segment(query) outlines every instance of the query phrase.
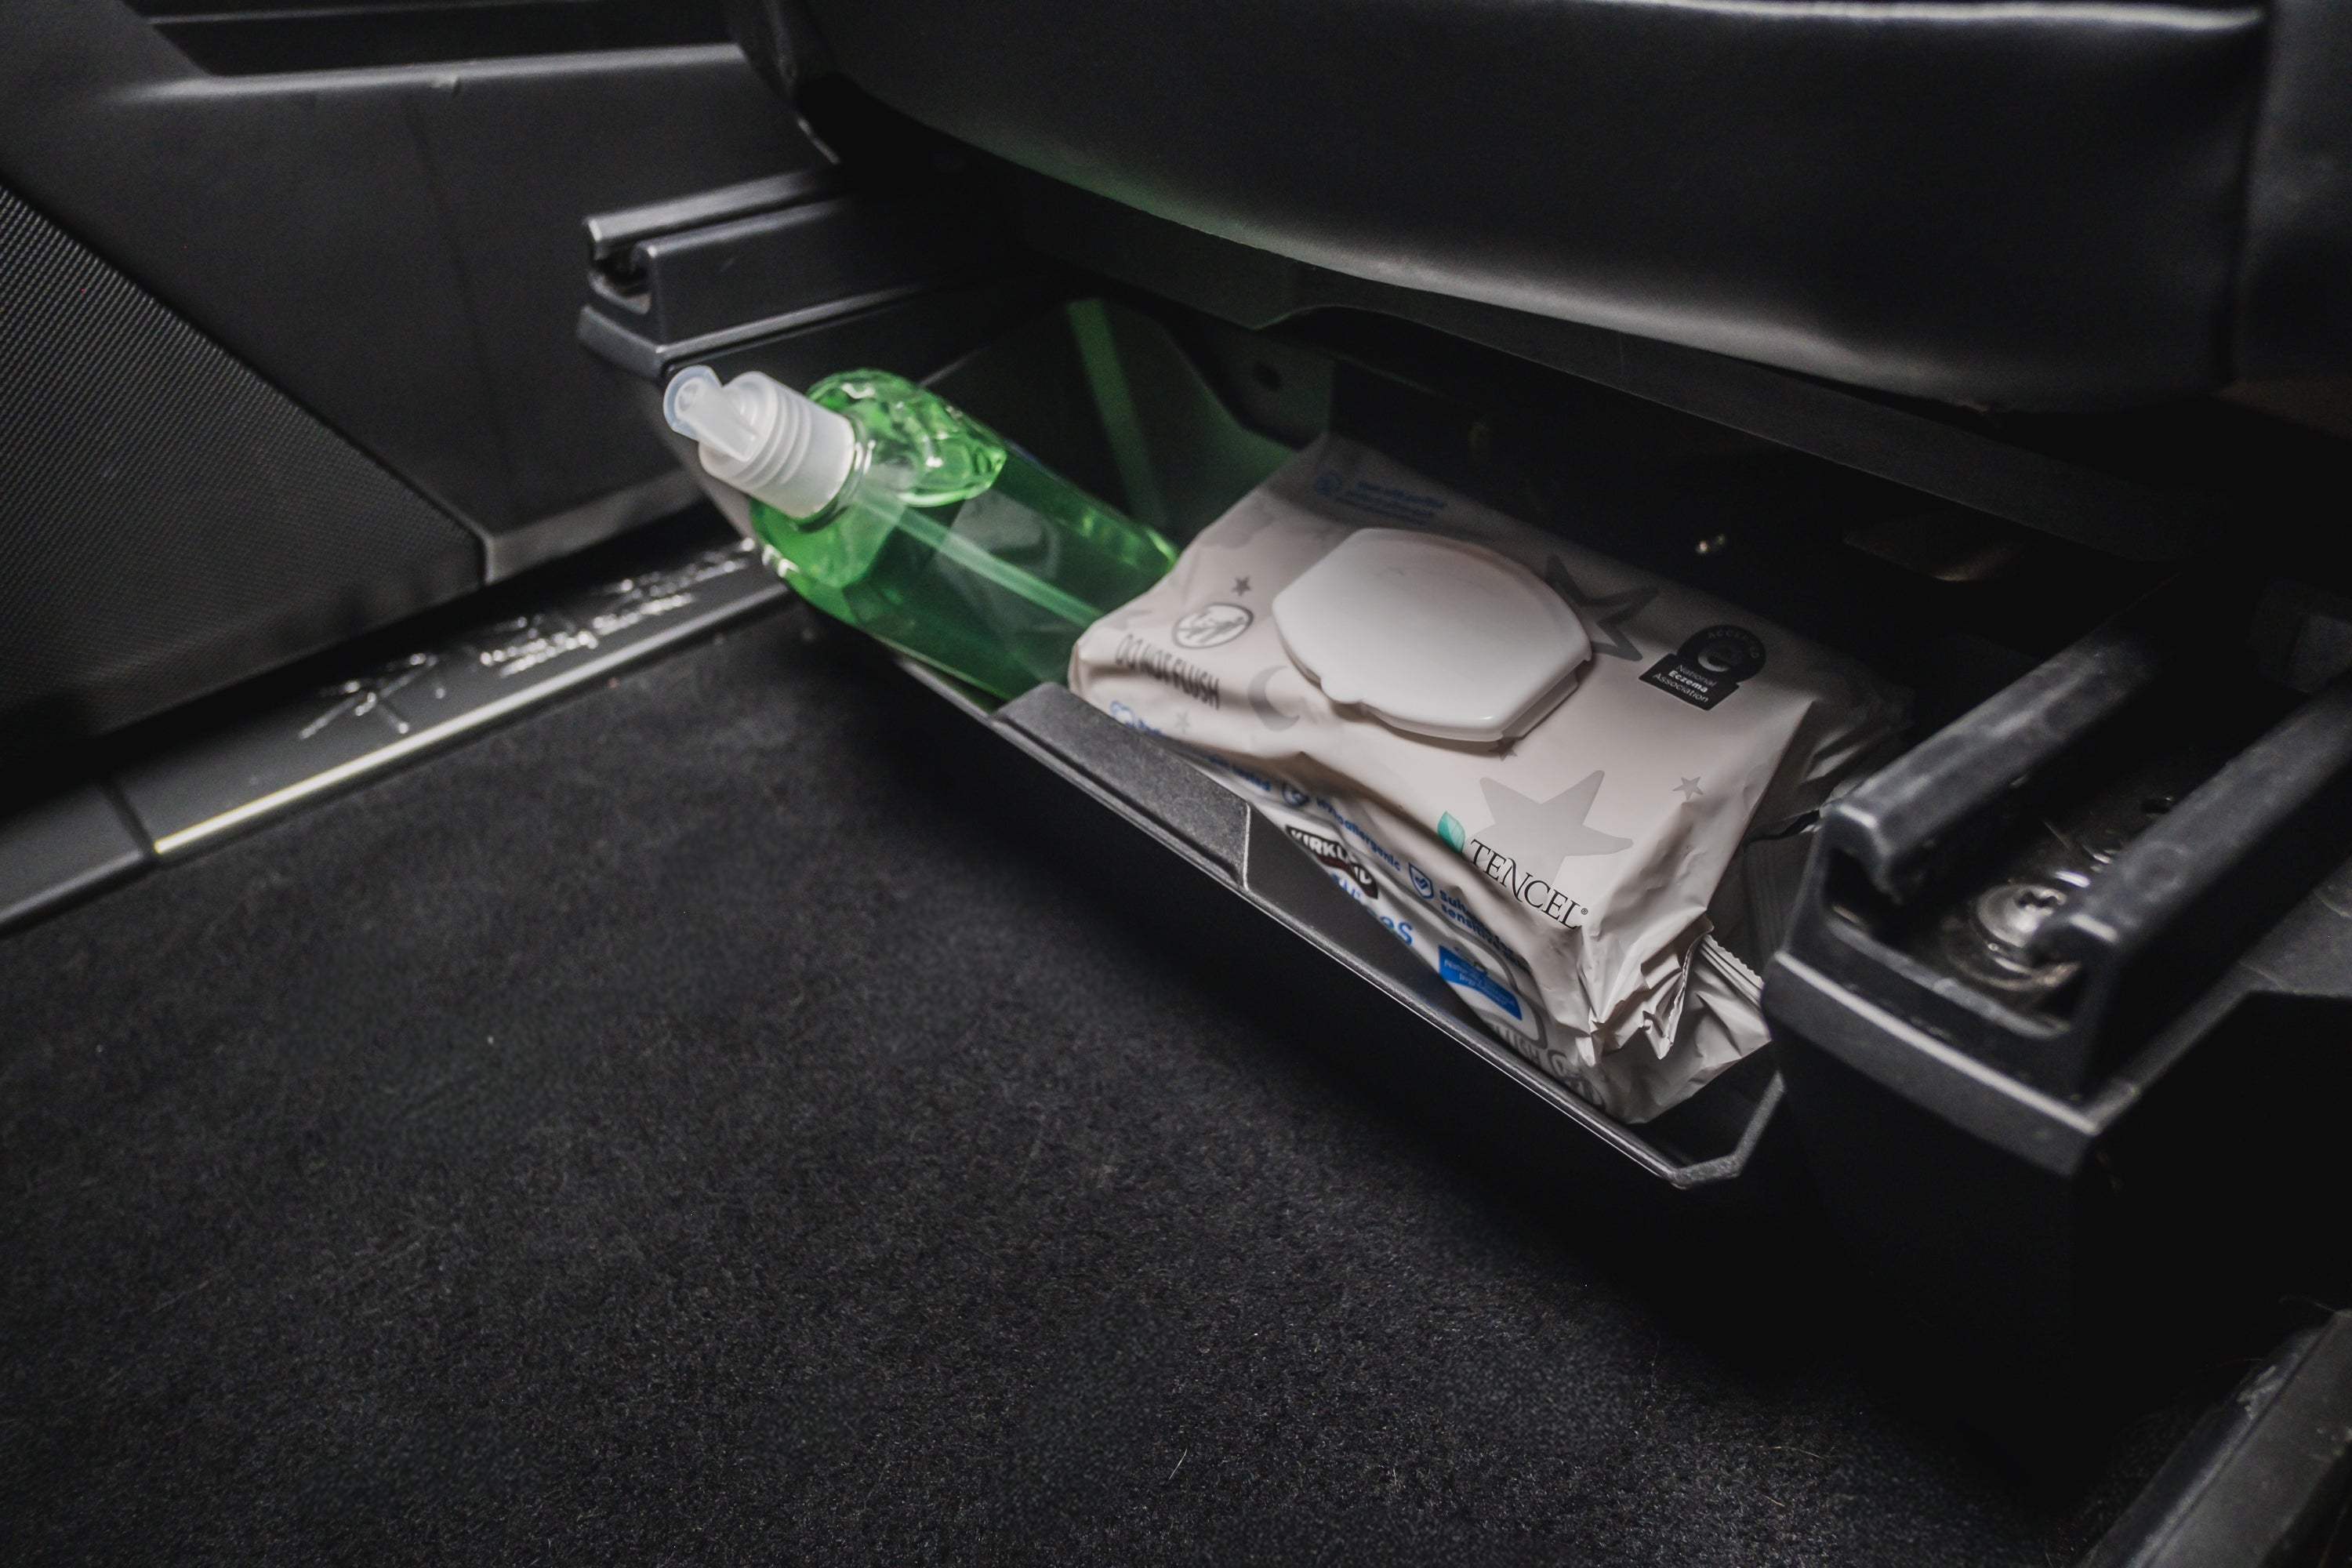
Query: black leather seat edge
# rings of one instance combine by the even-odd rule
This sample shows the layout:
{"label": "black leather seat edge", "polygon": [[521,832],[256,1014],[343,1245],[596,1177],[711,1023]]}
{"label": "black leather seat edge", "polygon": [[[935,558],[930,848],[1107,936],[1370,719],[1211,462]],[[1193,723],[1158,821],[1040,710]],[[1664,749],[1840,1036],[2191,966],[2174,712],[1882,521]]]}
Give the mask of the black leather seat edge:
{"label": "black leather seat edge", "polygon": [[838,68],[892,108],[1009,160],[1185,225],[1345,273],[1621,330],[1900,395],[2044,411],[2126,406],[2210,391],[2242,371],[2352,372],[2352,205],[2340,199],[2352,127],[2338,69],[2352,26],[2327,0],[2281,0],[2278,47],[2316,53],[2273,59],[2266,14],[2254,7],[2066,0],[808,0],[816,28]]}
{"label": "black leather seat edge", "polygon": [[2352,372],[2352,8],[2336,0],[2272,0],[2268,75],[2249,177],[2247,221],[2234,335],[2236,373],[2248,379],[2340,375]]}

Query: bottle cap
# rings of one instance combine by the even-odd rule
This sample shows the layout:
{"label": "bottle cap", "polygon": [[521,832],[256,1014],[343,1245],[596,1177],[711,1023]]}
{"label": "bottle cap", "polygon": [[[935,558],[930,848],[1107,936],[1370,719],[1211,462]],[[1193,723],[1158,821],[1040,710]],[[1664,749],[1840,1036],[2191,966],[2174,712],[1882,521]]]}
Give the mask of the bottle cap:
{"label": "bottle cap", "polygon": [[759,372],[747,373],[722,385],[710,367],[698,364],[681,371],[667,384],[663,401],[664,416],[673,429],[698,442],[703,468],[712,476],[796,519],[814,515],[838,496],[856,458],[856,434],[850,421]]}
{"label": "bottle cap", "polygon": [[1590,637],[1571,607],[1528,569],[1480,545],[1429,533],[1376,528],[1357,531],[1276,595],[1271,608],[1286,652],[1334,703],[1361,708],[1397,730],[1441,739],[1489,744],[1526,733],[1572,691],[1591,655]]}

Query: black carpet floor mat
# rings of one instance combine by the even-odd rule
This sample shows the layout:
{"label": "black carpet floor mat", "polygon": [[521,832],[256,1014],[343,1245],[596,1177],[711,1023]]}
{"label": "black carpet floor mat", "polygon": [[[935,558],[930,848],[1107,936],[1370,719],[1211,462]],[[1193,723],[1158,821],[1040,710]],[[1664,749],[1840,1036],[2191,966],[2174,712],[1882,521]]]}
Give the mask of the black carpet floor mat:
{"label": "black carpet floor mat", "polygon": [[1477,1172],[1197,959],[1017,829],[1020,770],[984,790],[942,728],[967,723],[902,676],[787,614],[684,654],[0,942],[0,1550],[7,1562],[1117,1562],[2033,1564],[2069,1562],[2115,1514],[2182,1427],[2177,1410],[2139,1420],[2063,1496],[2024,1492],[1920,1414],[1847,1349],[1859,1306],[1808,1264],[1695,1304],[1623,1245],[1601,1245]]}

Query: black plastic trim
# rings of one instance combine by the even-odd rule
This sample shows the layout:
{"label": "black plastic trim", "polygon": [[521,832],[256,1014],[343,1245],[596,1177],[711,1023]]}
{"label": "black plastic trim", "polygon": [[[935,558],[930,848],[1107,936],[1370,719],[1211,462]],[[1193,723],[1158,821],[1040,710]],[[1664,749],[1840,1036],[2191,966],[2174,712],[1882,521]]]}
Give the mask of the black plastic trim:
{"label": "black plastic trim", "polygon": [[0,932],[41,919],[144,869],[151,858],[149,845],[133,829],[110,786],[86,783],[0,819]]}
{"label": "black plastic trim", "polygon": [[2322,1326],[2294,1333],[2193,1431],[2080,1566],[2084,1568],[2281,1568],[2313,1562],[2307,1553],[2340,1506],[2352,1476],[2352,1313],[2337,1312]]}

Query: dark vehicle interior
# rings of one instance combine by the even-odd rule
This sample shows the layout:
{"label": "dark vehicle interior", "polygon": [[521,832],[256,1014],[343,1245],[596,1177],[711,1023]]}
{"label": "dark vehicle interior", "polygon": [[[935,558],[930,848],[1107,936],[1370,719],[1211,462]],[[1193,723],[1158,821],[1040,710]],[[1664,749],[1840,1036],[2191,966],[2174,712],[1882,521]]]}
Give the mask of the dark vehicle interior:
{"label": "dark vehicle interior", "polygon": [[[2157,1565],[2352,1563],[2352,8],[2315,0],[16,0],[0,8],[0,1516],[8,1562],[1459,1562]],[[900,378],[1185,564],[1335,441],[1399,466],[1431,493],[1802,639],[1847,688],[1901,692],[1903,726],[1784,823],[1734,819],[1738,880],[1699,889],[1757,1036],[1662,1110],[1626,1113],[1477,1011],[1496,984],[1402,945],[1345,832],[1319,840],[1079,678],[998,689],[844,610],[780,529],[805,527],[680,423],[691,368],[809,395],[852,369]],[[1600,596],[1532,567],[1626,676],[1732,715],[1766,655],[1727,673],[1625,630],[1656,589]],[[1255,612],[1229,604],[1136,678],[1213,709],[1211,657]]]}

